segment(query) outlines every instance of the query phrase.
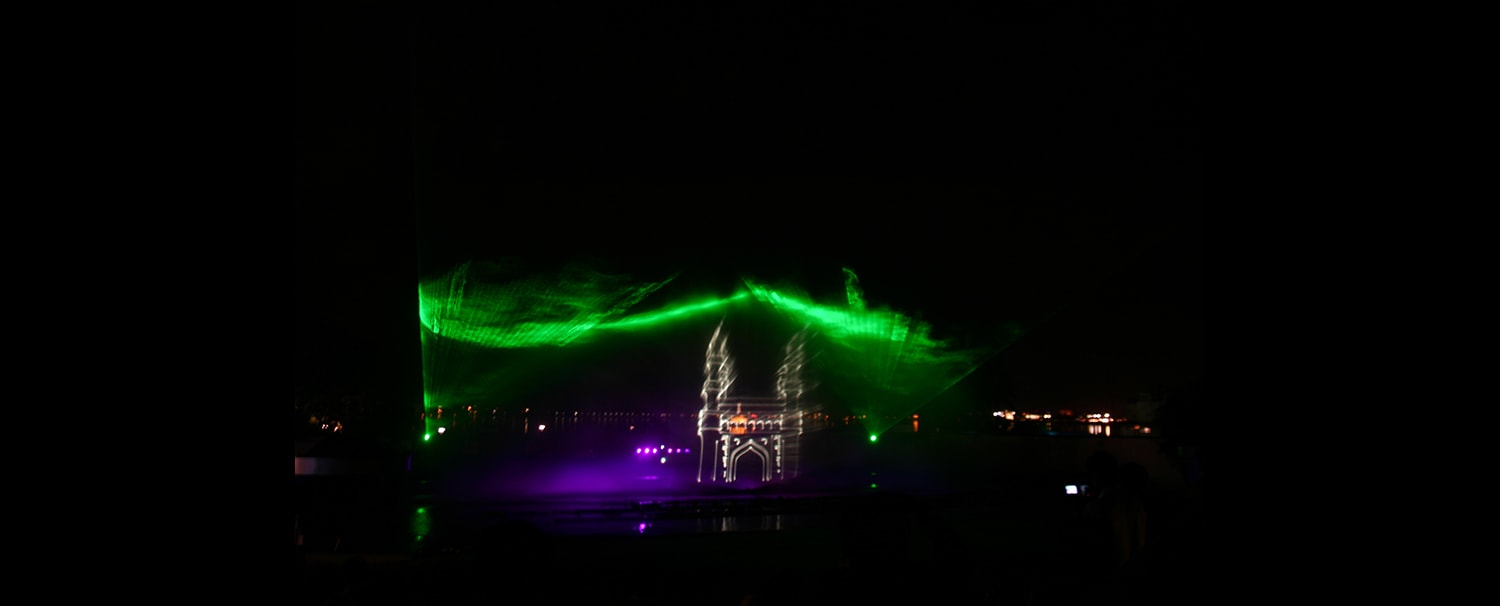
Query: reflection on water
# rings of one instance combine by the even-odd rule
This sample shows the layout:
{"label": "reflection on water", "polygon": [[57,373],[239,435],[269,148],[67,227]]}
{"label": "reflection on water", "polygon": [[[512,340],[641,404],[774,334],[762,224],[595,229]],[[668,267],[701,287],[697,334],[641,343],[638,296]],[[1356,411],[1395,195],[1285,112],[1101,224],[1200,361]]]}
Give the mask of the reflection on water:
{"label": "reflection on water", "polygon": [[727,501],[716,504],[703,500],[678,506],[679,511],[603,503],[587,510],[570,510],[567,503],[534,503],[529,506],[485,506],[474,504],[441,504],[422,507],[411,516],[411,548],[418,551],[467,548],[488,529],[504,526],[532,529],[554,537],[679,537],[712,534],[756,533],[836,528],[840,512],[848,508],[838,498],[803,498],[777,504],[785,511],[757,510],[752,507]]}
{"label": "reflection on water", "polygon": [[838,499],[823,497],[794,499],[693,499],[628,501],[612,500],[559,499],[504,503],[439,503],[415,506],[409,518],[409,547],[415,551],[472,548],[477,540],[489,530],[499,527],[528,528],[553,536],[634,536],[657,537],[750,532],[764,532],[831,527],[842,508]]}
{"label": "reflection on water", "polygon": [[[1095,423],[1066,420],[991,420],[972,429],[934,415],[890,425],[879,441],[870,440],[858,419],[820,419],[804,438],[804,472],[793,481],[754,486],[698,483],[700,448],[693,415],[546,415],[545,424],[523,416],[482,421],[475,415],[410,453],[415,465],[403,469],[396,482],[408,485],[401,497],[391,485],[350,476],[299,476],[298,541],[314,549],[348,549],[347,536],[369,531],[419,550],[465,544],[478,531],[504,520],[524,523],[550,534],[637,536],[774,531],[829,525],[838,509],[826,506],[840,497],[892,491],[913,494],[959,493],[1004,477],[1058,476],[1078,471],[1086,451],[1114,443],[1127,448],[1121,459],[1142,460],[1157,453],[1148,428],[1123,422]],[[395,533],[381,527],[388,515]],[[1165,469],[1153,477],[1171,477]]]}

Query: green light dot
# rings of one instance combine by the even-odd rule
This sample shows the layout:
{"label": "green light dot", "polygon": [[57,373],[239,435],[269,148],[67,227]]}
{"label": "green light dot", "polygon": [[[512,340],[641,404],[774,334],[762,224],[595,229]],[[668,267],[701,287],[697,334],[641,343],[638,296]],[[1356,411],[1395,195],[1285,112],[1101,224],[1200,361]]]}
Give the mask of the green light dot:
{"label": "green light dot", "polygon": [[870,442],[875,443],[873,442],[877,442],[878,437],[876,436],[878,435],[870,435],[869,438]]}
{"label": "green light dot", "polygon": [[869,487],[873,489],[877,488],[877,484],[876,483],[872,483]]}

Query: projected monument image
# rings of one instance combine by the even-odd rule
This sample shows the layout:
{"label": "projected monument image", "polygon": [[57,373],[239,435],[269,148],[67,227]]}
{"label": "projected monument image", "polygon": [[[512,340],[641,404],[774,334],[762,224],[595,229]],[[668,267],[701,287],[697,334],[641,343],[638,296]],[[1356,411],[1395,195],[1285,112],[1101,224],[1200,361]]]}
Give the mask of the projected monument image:
{"label": "projected monument image", "polygon": [[[697,479],[701,482],[768,482],[796,477],[800,440],[803,430],[802,401],[804,390],[802,374],[806,359],[801,332],[795,333],[785,348],[784,359],[777,373],[777,393],[773,396],[742,396],[735,393],[736,367],[722,323],[708,344],[704,370],[705,378],[701,394],[704,404],[698,416],[698,435],[701,454]],[[757,469],[758,473],[743,473],[747,468]]]}

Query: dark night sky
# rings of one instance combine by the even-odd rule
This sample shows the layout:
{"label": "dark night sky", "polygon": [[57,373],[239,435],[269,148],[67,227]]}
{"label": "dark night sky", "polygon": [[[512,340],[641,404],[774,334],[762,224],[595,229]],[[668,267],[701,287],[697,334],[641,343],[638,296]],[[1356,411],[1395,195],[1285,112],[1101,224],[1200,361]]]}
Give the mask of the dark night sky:
{"label": "dark night sky", "polygon": [[1011,321],[1034,330],[964,384],[977,396],[1020,405],[1118,403],[1144,389],[1202,379],[1204,247],[1197,144],[1197,43],[1187,14],[1173,4],[1061,2],[900,12],[860,3],[799,3],[787,11],[758,5],[649,12],[629,7],[500,13],[399,3],[299,3],[297,30],[297,319],[296,388],[305,392],[392,393],[415,399],[420,384],[415,292],[417,277],[463,260],[513,255],[545,264],[592,254],[635,273],[683,270],[684,279],[724,282],[741,271],[836,289],[842,265],[855,269],[870,300],[919,314],[940,332],[975,333]]}

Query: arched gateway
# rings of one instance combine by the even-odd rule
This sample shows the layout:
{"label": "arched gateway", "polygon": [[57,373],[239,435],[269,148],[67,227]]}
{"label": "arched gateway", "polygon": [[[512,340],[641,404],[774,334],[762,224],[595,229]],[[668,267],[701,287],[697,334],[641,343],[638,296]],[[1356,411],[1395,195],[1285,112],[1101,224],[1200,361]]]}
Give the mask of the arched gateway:
{"label": "arched gateway", "polygon": [[777,379],[777,393],[774,397],[736,396],[731,389],[736,377],[734,360],[728,351],[727,338],[721,322],[710,340],[705,359],[705,379],[701,394],[704,404],[698,415],[698,434],[700,441],[699,482],[758,483],[786,480],[796,477],[802,424],[804,386],[801,374],[806,361],[802,332],[795,333],[786,346]]}

